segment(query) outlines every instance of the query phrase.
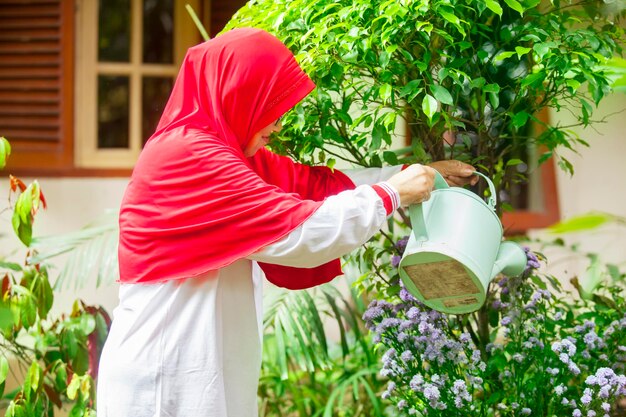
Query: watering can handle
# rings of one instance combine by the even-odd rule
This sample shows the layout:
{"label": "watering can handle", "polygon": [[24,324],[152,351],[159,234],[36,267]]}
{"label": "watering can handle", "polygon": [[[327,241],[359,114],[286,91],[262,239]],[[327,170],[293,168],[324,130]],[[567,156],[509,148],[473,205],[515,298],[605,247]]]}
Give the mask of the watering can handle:
{"label": "watering can handle", "polygon": [[487,181],[490,191],[490,195],[488,199],[487,203],[492,210],[495,211],[497,200],[495,187],[493,183],[490,179],[490,178],[483,174],[477,171],[474,171],[474,175],[477,175],[483,178]]}
{"label": "watering can handle", "polygon": [[[409,207],[409,215],[411,222],[412,230],[415,236],[417,242],[422,241],[428,240],[427,232],[424,217],[422,205],[421,203],[417,204],[414,204]],[[439,189],[450,188],[446,181],[441,174],[437,171],[435,171],[434,189]]]}

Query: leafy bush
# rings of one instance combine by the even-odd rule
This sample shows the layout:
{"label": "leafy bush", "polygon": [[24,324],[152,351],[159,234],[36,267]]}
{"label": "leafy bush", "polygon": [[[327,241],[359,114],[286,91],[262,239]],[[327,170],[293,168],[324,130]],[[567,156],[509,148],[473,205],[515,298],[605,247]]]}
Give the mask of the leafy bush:
{"label": "leafy bush", "polygon": [[[450,157],[466,160],[481,167],[494,178],[497,187],[507,189],[511,181],[519,180],[519,171],[512,167],[521,163],[529,144],[545,147],[541,161],[555,155],[564,169],[572,170],[571,163],[557,155],[558,148],[587,143],[570,130],[571,126],[548,126],[536,116],[540,109],[565,107],[576,114],[577,124],[585,126],[592,122],[593,107],[611,90],[612,74],[605,65],[622,48],[623,28],[619,23],[620,10],[613,11],[601,1],[556,1],[541,3],[537,0],[421,1],[369,0],[332,1],[290,0],[253,0],[237,13],[227,27],[256,26],[272,32],[293,50],[301,64],[317,85],[317,89],[286,118],[283,139],[273,146],[301,161],[333,164],[335,159],[340,158],[357,165],[376,166],[412,161],[426,162]],[[390,150],[394,130],[406,123],[410,149]],[[458,133],[443,140],[446,131]]]}
{"label": "leafy bush", "polygon": [[[109,320],[107,313],[102,308],[87,306],[80,301],[75,302],[69,315],[53,319],[49,314],[54,302],[54,296],[46,265],[31,261],[36,254],[29,247],[24,265],[0,259],[0,370],[0,395],[4,394],[1,405],[6,409],[6,417],[54,416],[54,406],[61,408],[66,401],[73,403],[70,416],[94,416],[93,403],[99,351],[107,335]],[[36,180],[27,186],[17,178],[10,176],[11,196],[18,195],[12,209],[12,225],[16,235],[28,248],[32,241],[32,226],[38,209],[46,206],[45,198]],[[23,377],[24,381],[15,391],[4,393],[6,381],[10,371],[15,377]],[[0,167],[4,167],[11,150],[9,142],[4,138],[0,138]]]}

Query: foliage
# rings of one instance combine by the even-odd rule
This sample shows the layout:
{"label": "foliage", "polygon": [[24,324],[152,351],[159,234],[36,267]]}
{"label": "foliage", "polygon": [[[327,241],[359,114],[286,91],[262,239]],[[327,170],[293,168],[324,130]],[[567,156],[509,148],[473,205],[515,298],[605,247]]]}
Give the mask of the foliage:
{"label": "foliage", "polygon": [[[261,405],[260,416],[342,416],[347,417],[396,415],[388,410],[389,403],[380,400],[377,396],[384,387],[385,379],[378,376],[379,357],[360,319],[365,309],[364,300],[351,288],[349,294],[342,294],[335,286],[328,284],[314,290],[294,292],[276,289],[273,296],[266,297],[267,306],[264,318],[264,355],[259,390]],[[332,323],[339,334],[339,343],[328,340],[326,333]]]}
{"label": "foliage", "polygon": [[[570,148],[587,143],[566,126],[550,126],[537,116],[540,109],[565,107],[576,115],[576,125],[588,126],[591,122],[594,108],[609,92],[615,73],[609,70],[609,59],[622,50],[623,28],[618,21],[624,10],[608,8],[621,3],[594,1],[484,0],[474,1],[452,0],[417,1],[375,0],[253,0],[237,13],[226,29],[241,26],[261,27],[273,33],[292,49],[303,67],[317,85],[317,89],[285,117],[283,135],[272,147],[301,161],[334,164],[338,158],[363,167],[454,158],[468,161],[489,173],[498,189],[509,189],[512,182],[522,180],[529,168],[521,162],[535,163],[536,156],[526,157],[529,146],[545,149],[539,161],[555,156],[563,170],[572,171],[571,163],[557,153],[560,147]],[[392,134],[405,124],[411,148],[392,150]]]}
{"label": "foliage", "polygon": [[[53,305],[54,297],[46,264],[31,261],[36,254],[29,246],[32,241],[32,226],[38,209],[46,206],[45,198],[37,182],[26,185],[20,179],[10,176],[10,205],[12,196],[17,195],[17,199],[12,208],[12,225],[17,238],[27,246],[26,261],[23,265],[0,258],[0,395],[4,394],[2,405],[6,410],[6,417],[54,416],[54,406],[61,407],[68,400],[72,403],[71,416],[95,416],[93,405],[98,355],[108,330],[108,317],[105,311],[99,308],[87,306],[78,301],[74,303],[71,313],[54,319],[49,314]],[[10,374],[15,377],[25,379],[15,391],[4,393],[5,385]],[[0,152],[0,166],[5,166],[6,157],[10,154],[10,145],[3,137],[0,142],[6,151]]]}

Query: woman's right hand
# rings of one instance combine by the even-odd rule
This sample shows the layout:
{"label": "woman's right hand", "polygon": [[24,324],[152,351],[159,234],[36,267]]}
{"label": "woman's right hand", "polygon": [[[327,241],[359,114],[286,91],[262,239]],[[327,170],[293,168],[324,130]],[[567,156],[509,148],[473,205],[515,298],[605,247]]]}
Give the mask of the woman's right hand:
{"label": "woman's right hand", "polygon": [[429,199],[431,192],[434,188],[435,170],[428,166],[418,164],[414,164],[409,166],[405,169],[389,178],[387,182],[395,188],[399,192],[401,206],[405,206],[413,204],[420,203]]}

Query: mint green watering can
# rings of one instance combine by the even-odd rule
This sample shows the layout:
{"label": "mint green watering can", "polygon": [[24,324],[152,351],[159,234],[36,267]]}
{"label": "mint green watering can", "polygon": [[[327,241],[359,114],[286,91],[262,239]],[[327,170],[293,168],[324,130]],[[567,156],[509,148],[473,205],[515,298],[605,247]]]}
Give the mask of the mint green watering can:
{"label": "mint green watering can", "polygon": [[403,256],[399,264],[399,274],[407,290],[424,304],[438,311],[450,314],[461,314],[475,311],[483,305],[489,283],[499,272],[515,277],[523,272],[527,262],[526,254],[520,246],[512,242],[502,241],[503,233],[502,225],[495,211],[496,200],[495,187],[489,178],[480,173],[475,172],[488,182],[491,193],[487,203],[473,192],[460,187],[449,187],[440,174],[436,173],[435,188],[429,200],[409,207],[412,230]]}

